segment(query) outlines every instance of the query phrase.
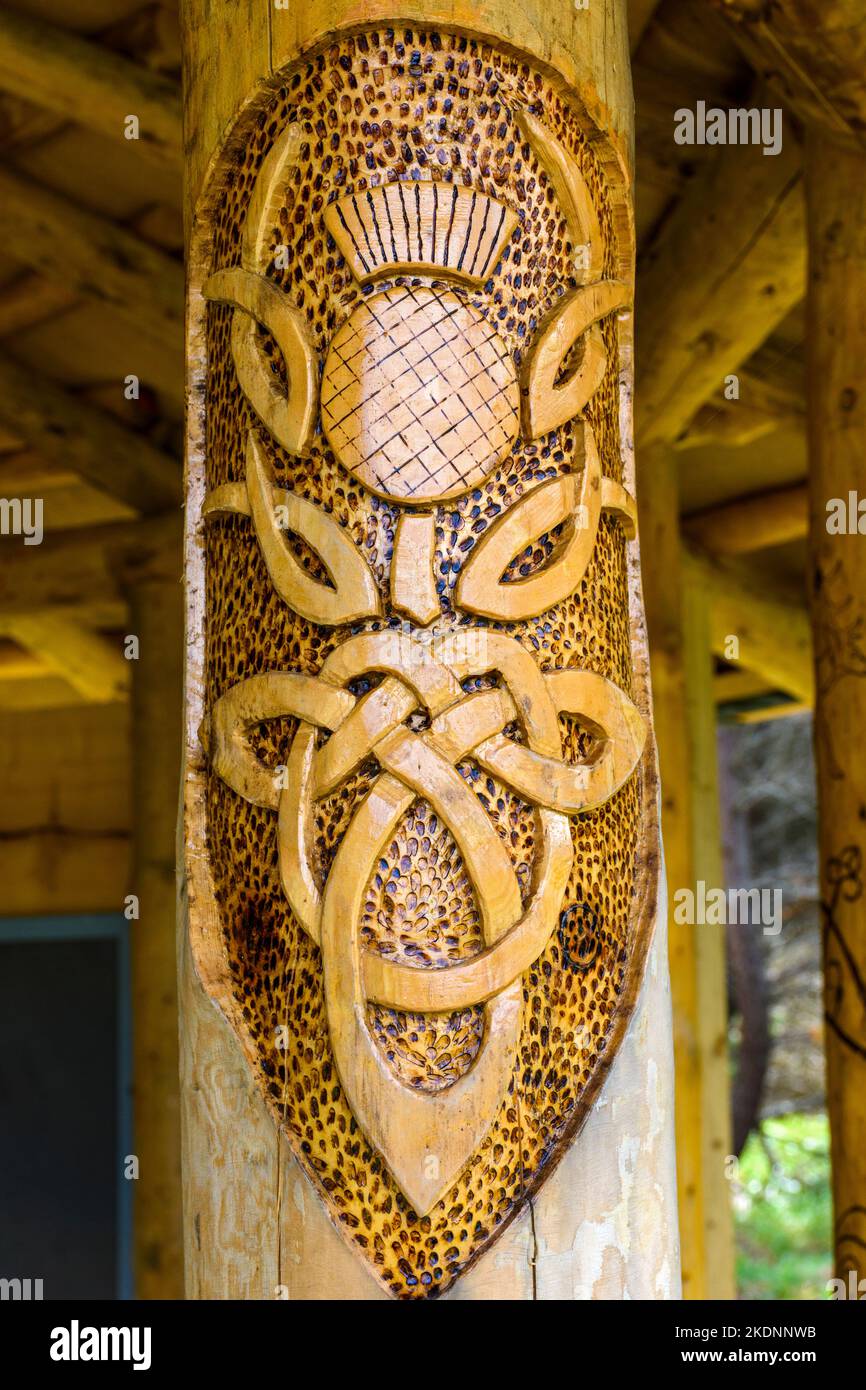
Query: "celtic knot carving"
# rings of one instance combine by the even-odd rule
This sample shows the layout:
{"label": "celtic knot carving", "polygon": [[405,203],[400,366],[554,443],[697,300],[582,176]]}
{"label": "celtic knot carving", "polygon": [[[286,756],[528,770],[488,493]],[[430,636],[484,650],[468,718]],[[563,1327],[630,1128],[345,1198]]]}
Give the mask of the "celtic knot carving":
{"label": "celtic knot carving", "polygon": [[[285,894],[303,927],[323,951],[325,988],[336,1061],[351,1102],[415,1208],[422,1213],[434,1204],[484,1134],[510,1074],[520,1019],[519,998],[510,988],[543,950],[555,926],[573,855],[566,817],[606,801],[632,773],[644,745],[644,722],[628,697],[600,675],[570,670],[542,674],[531,656],[512,638],[482,629],[451,634],[431,649],[412,636],[387,631],[350,637],[328,657],[318,678],[287,672],[249,678],[233,687],[214,707],[208,741],[213,768],[234,791],[257,804],[278,810],[279,867]],[[384,845],[418,796],[426,797],[454,836],[478,895],[485,950],[461,963],[432,971],[393,961],[362,948],[357,936],[363,894]],[[405,1011],[444,1012],[486,1002],[489,1012],[481,1054],[472,1069],[443,1095],[420,1097],[383,1071],[363,1013],[369,1001]],[[537,809],[540,851],[534,886],[524,909],[512,863],[476,797],[454,766],[469,756]],[[313,807],[373,755],[382,770],[349,826],[322,890],[310,854]],[[298,720],[282,790],[245,741],[248,728],[266,719],[288,715]],[[558,721],[567,712],[599,731],[592,760],[577,766],[563,762]],[[358,699],[347,691],[347,684],[370,672],[386,674],[382,683]],[[495,670],[503,685],[467,695],[462,682]],[[420,709],[430,722],[425,733],[410,732],[405,722]],[[503,733],[517,723],[526,743]],[[425,1169],[424,1157],[437,1152],[436,1170]],[[331,736],[317,747],[318,730]],[[451,1127],[449,1113],[464,1122]]]}
{"label": "celtic knot carving", "polygon": [[[235,588],[213,579],[215,632],[247,630],[254,662],[235,650],[214,660],[200,736],[208,767],[209,836],[231,836],[234,820],[248,827],[259,885],[243,924],[251,943],[232,964],[233,1020],[269,1079],[264,1091],[333,1212],[343,1212],[342,1184],[357,1178],[375,1209],[356,1238],[381,1252],[400,1226],[390,1203],[441,1235],[485,1144],[514,1153],[508,1177],[467,1226],[466,1244],[483,1243],[537,1177],[575,1108],[577,1030],[566,1014],[598,994],[586,1072],[597,1071],[628,971],[631,941],[604,904],[616,899],[622,920],[638,896],[635,839],[644,785],[634,780],[648,737],[643,690],[630,671],[626,545],[637,537],[636,506],[619,456],[618,333],[631,308],[629,249],[618,246],[605,170],[567,107],[500,54],[509,82],[495,85],[487,136],[498,150],[495,179],[475,161],[360,174],[347,163],[336,174],[310,115],[316,84],[268,125],[201,287],[223,394],[200,511],[205,552],[239,568]],[[258,903],[267,898],[290,925],[268,937],[272,961],[291,939],[309,962],[290,1060],[268,1055],[268,1037],[290,985],[263,983],[259,1027],[252,1028]],[[589,886],[599,929],[578,962],[561,922]],[[379,908],[377,881],[393,877],[396,857],[406,878],[407,912]],[[521,1106],[531,1093],[539,1143],[529,1158]],[[447,871],[457,864],[464,898],[449,916]],[[610,826],[632,817],[608,851],[597,839],[610,806]],[[425,941],[419,898],[436,918],[441,949]],[[448,97],[436,138],[457,149]],[[527,984],[545,971],[547,1022]],[[429,71],[442,67],[443,92],[450,59],[436,48]],[[555,1048],[559,1079],[535,1059]],[[343,44],[361,72],[363,39]],[[314,1072],[316,1115],[300,1096]],[[330,54],[336,91],[349,70]],[[412,1071],[412,1048],[426,1048],[425,1067]],[[359,1159],[357,1130],[377,1157]],[[238,626],[247,588],[257,603]],[[446,1066],[435,1058],[458,1038]]]}

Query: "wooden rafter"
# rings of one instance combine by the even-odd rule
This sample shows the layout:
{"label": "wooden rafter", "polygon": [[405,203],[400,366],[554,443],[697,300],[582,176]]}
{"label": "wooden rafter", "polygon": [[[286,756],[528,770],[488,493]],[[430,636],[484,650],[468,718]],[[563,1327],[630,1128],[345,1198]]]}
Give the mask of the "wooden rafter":
{"label": "wooden rafter", "polygon": [[10,545],[0,572],[0,610],[6,619],[47,612],[70,615],[94,628],[115,629],[125,623],[127,612],[126,589],[129,578],[159,576],[179,580],[181,519],[177,513],[135,522],[124,522],[98,527],[84,527],[47,536],[38,548]]}
{"label": "wooden rafter", "polygon": [[5,11],[0,17],[0,89],[89,127],[107,137],[123,139],[125,118],[134,113],[140,122],[139,139],[130,147],[158,165],[181,169],[181,114],[177,84],[96,44],[26,16]]}
{"label": "wooden rafter", "polygon": [[674,441],[684,432],[700,407],[722,388],[725,376],[743,364],[802,297],[805,289],[805,231],[800,150],[790,138],[775,159],[762,159],[760,150],[725,147],[687,192],[643,263],[638,277],[636,427],[639,442]]}
{"label": "wooden rafter", "polygon": [[67,616],[54,613],[42,613],[11,616],[0,615],[0,633],[15,640],[24,648],[38,657],[46,669],[66,681],[81,696],[93,703],[109,703],[128,698],[131,664],[125,660],[118,643],[114,643]]}
{"label": "wooden rafter", "polygon": [[861,0],[773,0],[772,6],[751,0],[711,0],[715,8],[729,21],[734,35],[752,66],[806,125],[823,128],[831,137],[863,148],[866,144],[866,11]]}
{"label": "wooden rafter", "polygon": [[46,459],[74,471],[109,494],[145,514],[166,511],[180,504],[181,482],[179,465],[144,439],[124,427],[106,413],[78,399],[75,395],[0,356],[0,421]]}
{"label": "wooden rafter", "polygon": [[737,562],[716,560],[694,550],[686,550],[683,564],[684,584],[704,584],[709,597],[709,632],[711,649],[716,655],[730,659],[732,648],[730,638],[737,639],[737,661],[748,670],[760,673],[772,688],[782,690],[808,705],[814,702],[814,683],[811,628],[805,602],[798,602],[763,579],[759,582]]}
{"label": "wooden rafter", "polygon": [[181,264],[120,226],[5,168],[0,171],[0,238],[7,255],[65,286],[111,307],[156,341],[176,345],[183,323],[183,276]]}
{"label": "wooden rafter", "polygon": [[806,484],[796,485],[736,500],[686,518],[684,524],[685,533],[691,540],[714,554],[732,555],[749,553],[806,537],[808,527],[808,504]]}
{"label": "wooden rafter", "polygon": [[747,368],[737,370],[738,392],[736,399],[728,399],[720,391],[699,410],[684,433],[675,442],[677,448],[701,447],[711,443],[729,447],[748,444],[777,429],[792,425],[805,426],[805,396],[793,381],[785,381],[778,372],[775,380],[767,380]]}

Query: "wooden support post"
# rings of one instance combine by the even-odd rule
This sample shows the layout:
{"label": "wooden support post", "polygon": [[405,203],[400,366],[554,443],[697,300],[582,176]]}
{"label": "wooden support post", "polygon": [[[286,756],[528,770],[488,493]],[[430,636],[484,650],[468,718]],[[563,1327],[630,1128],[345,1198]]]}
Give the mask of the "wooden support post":
{"label": "wooden support post", "polygon": [[[635,517],[631,422],[633,255],[631,104],[624,0],[600,0],[581,10],[552,1],[332,1],[284,10],[261,2],[187,0],[184,6],[188,256],[187,650],[184,869],[179,942],[186,1284],[191,1297],[548,1299],[679,1296],[673,1175],[671,1038],[663,923],[651,946],[660,886],[656,777]],[[580,343],[579,368],[562,379],[563,356]]]}
{"label": "wooden support post", "polygon": [[177,578],[169,575],[131,579],[129,633],[139,640],[139,656],[132,664],[132,760],[133,838],[130,892],[138,899],[139,917],[130,922],[133,1019],[133,1089],[134,1147],[140,1169],[134,1190],[134,1277],[137,1298],[179,1298],[183,1296],[176,964],[175,954],[176,854],[176,823],[180,776],[183,623],[182,592]]}
{"label": "wooden support post", "polygon": [[[701,1098],[700,1158],[702,1175],[705,1276],[706,1297],[713,1299],[734,1299],[733,1229],[727,1159],[731,1152],[731,1106],[728,1064],[726,935],[724,925],[700,924],[681,926],[673,916],[669,927],[673,936],[682,929],[692,935],[695,973],[695,1043],[699,1059]],[[690,792],[691,874],[689,888],[703,882],[707,893],[724,886],[719,798],[716,709],[713,694],[713,666],[711,644],[711,595],[706,584],[690,582],[683,588],[683,643]]]}
{"label": "wooden support post", "polygon": [[674,921],[674,895],[685,888],[695,891],[696,881],[719,882],[720,842],[716,810],[714,733],[715,720],[710,649],[709,595],[699,579],[687,574],[680,533],[676,454],[671,449],[657,446],[641,453],[639,501],[643,552],[659,560],[645,567],[643,581],[650,640],[653,692],[662,792],[662,826],[668,894],[669,950],[674,1027],[677,1161],[684,1298],[732,1298],[733,1282],[730,1210],[723,1165],[729,1092],[725,1043],[725,992],[724,939],[721,929]]}
{"label": "wooden support post", "polygon": [[[866,846],[866,762],[863,745],[866,709],[866,537],[857,528],[857,500],[864,498],[864,459],[866,455],[866,313],[866,152],[837,146],[831,138],[814,133],[807,144],[807,184],[809,233],[808,365],[810,457],[811,589],[815,647],[815,723],[826,1004],[827,1101],[831,1129],[837,1275],[847,1279],[851,1270],[866,1278],[866,896],[864,885]],[[848,521],[844,530],[831,520],[827,504],[840,498]]]}

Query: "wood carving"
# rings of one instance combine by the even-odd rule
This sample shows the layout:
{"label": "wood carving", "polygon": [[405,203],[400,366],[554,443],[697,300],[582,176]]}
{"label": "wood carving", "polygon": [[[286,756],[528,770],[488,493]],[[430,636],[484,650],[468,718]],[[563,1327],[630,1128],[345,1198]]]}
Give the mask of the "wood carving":
{"label": "wood carving", "polygon": [[[499,1232],[542,1181],[580,1125],[623,1035],[637,991],[654,915],[657,858],[654,765],[643,669],[633,670],[631,640],[637,568],[626,552],[637,531],[619,381],[630,360],[631,227],[624,176],[599,132],[544,75],[523,60],[458,34],[371,31],[342,38],[287,71],[250,106],[209,198],[212,240],[192,307],[206,342],[203,448],[194,482],[206,588],[205,713],[190,794],[190,874],[196,894],[213,907],[191,914],[192,947],[201,978],[236,1030],[274,1115],[342,1232],[394,1295],[440,1294]],[[594,923],[592,950],[574,950],[574,921]],[[396,138],[400,114],[416,109],[417,135]]]}

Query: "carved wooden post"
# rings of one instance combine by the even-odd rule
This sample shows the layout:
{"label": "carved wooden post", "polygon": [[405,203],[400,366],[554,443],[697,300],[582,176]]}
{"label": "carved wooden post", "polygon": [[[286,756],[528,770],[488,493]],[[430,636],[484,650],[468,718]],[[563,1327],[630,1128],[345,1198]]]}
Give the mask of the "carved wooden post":
{"label": "carved wooden post", "polygon": [[631,424],[633,241],[628,63],[623,4],[402,4],[398,24],[385,4],[276,8],[190,0],[184,8],[190,196],[186,877],[180,940],[187,1278],[193,1297],[664,1297],[678,1294],[672,1149],[670,1032],[663,931],[652,945],[659,884],[657,789],[636,536]]}
{"label": "carved wooden post", "polygon": [[818,783],[826,1012],[827,1100],[831,1128],[837,1274],[847,1279],[851,1271],[866,1279],[866,902],[863,861],[866,850],[866,786],[862,746],[866,715],[866,539],[858,529],[857,501],[863,499],[866,446],[866,386],[862,374],[866,349],[866,156],[862,149],[849,149],[815,132],[807,146],[810,269],[808,307],[812,593],[816,672],[815,737]]}

